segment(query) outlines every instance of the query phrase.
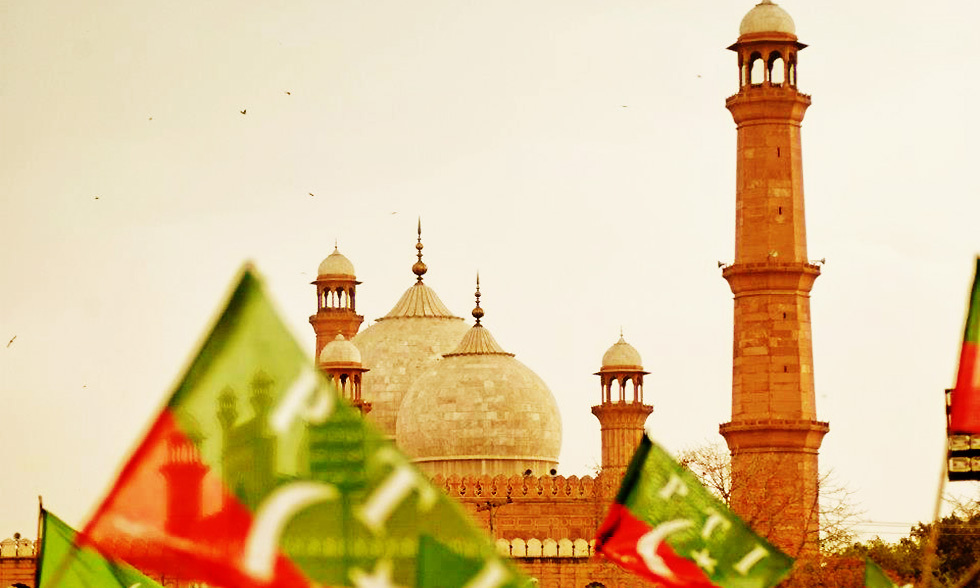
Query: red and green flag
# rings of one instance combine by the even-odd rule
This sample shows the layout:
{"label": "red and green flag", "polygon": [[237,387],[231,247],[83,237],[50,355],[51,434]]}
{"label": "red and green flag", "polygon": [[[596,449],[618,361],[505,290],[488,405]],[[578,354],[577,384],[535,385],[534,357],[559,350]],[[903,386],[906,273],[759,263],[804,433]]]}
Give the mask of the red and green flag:
{"label": "red and green flag", "polygon": [[627,471],[618,494],[597,534],[596,550],[625,569],[656,583],[672,588],[690,587],[767,588],[779,582],[790,570],[794,561],[757,535],[704,487],[690,471],[682,467],[661,448],[644,435]]}
{"label": "red and green flag", "polygon": [[82,543],[96,547],[107,556],[169,577],[231,588],[298,588],[318,586],[403,586],[491,588],[523,586],[528,582],[471,521],[462,509],[434,486],[380,433],[338,395],[333,386],[317,372],[272,307],[255,272],[246,267],[225,308],[167,402],[82,533]]}
{"label": "red and green flag", "polygon": [[41,588],[105,588],[118,587],[162,588],[159,584],[132,567],[123,563],[109,561],[90,547],[77,547],[75,530],[51,513],[42,509],[41,514],[41,538],[36,573],[36,587]]}
{"label": "red and green flag", "polygon": [[955,434],[980,434],[980,258],[978,258],[975,276],[970,298],[956,384],[951,394],[950,423],[950,433]]}

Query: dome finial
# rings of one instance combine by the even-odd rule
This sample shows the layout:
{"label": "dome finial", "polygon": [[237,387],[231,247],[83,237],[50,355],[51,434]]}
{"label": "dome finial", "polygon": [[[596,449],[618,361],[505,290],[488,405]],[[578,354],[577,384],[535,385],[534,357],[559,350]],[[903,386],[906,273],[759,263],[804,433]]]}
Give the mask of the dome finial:
{"label": "dome finial", "polygon": [[480,325],[481,318],[484,316],[484,310],[480,306],[480,298],[481,296],[479,278],[479,272],[477,272],[476,277],[476,289],[475,293],[476,305],[472,312],[472,316],[476,319],[476,325]]}
{"label": "dome finial", "polygon": [[418,240],[416,245],[418,260],[413,266],[412,269],[413,273],[417,276],[417,282],[422,283],[422,276],[426,273],[427,269],[426,265],[422,261],[422,253],[423,245],[421,241],[421,221],[419,216],[418,223]]}

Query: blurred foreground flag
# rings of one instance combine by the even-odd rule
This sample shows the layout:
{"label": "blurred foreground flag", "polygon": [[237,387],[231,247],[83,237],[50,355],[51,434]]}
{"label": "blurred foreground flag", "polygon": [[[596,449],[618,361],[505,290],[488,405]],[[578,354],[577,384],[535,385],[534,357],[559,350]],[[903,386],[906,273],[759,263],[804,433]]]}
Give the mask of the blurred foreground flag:
{"label": "blurred foreground flag", "polygon": [[978,258],[975,276],[970,298],[956,384],[951,394],[950,423],[950,433],[955,434],[980,434],[980,258]]}
{"label": "blurred foreground flag", "polygon": [[36,570],[36,585],[40,588],[110,588],[118,585],[127,588],[138,586],[145,588],[160,588],[160,585],[133,568],[123,563],[113,563],[103,558],[100,554],[89,547],[75,547],[76,532],[65,523],[49,512],[41,509],[41,541]]}
{"label": "blurred foreground flag", "polygon": [[767,588],[779,582],[792,567],[793,560],[753,532],[724,505],[702,486],[692,473],[678,464],[661,448],[644,435],[627,471],[618,494],[597,534],[595,549],[622,567],[656,583],[671,587]]}
{"label": "blurred foreground flag", "polygon": [[[875,562],[868,558],[865,558],[865,588],[899,588]],[[911,588],[910,584],[901,588]]]}
{"label": "blurred foreground flag", "polygon": [[[80,537],[107,555],[168,577],[230,588],[339,586],[516,587],[528,583],[471,522],[461,508],[437,489],[352,407],[339,398],[334,388],[316,371],[274,311],[252,269],[245,268],[224,309],[168,401]],[[438,575],[419,578],[429,569]],[[445,564],[433,569],[433,560]]]}

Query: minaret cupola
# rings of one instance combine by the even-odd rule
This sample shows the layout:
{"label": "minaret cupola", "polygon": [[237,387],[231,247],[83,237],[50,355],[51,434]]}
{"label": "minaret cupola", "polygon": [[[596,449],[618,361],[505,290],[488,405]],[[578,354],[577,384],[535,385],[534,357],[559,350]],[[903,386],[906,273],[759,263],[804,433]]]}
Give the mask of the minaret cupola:
{"label": "minaret cupola", "polygon": [[592,407],[592,413],[599,419],[601,428],[602,472],[617,481],[623,476],[644,433],[644,425],[647,418],[653,411],[653,407],[643,403],[643,377],[649,373],[643,369],[641,356],[633,346],[626,342],[621,332],[619,340],[603,354],[601,369],[595,375],[600,376],[601,390],[601,404]]}
{"label": "minaret cupola", "polygon": [[361,283],[356,280],[354,266],[345,256],[341,254],[335,244],[335,250],[319,264],[317,278],[313,283],[317,290],[317,312],[309,318],[316,334],[316,357],[319,357],[323,348],[340,334],[349,341],[356,335],[364,317],[356,313],[356,286]]}
{"label": "minaret cupola", "polygon": [[789,14],[783,9],[769,0],[763,0],[746,14],[740,25],[738,41],[728,48],[738,53],[739,73],[739,89],[756,87],[797,88],[797,52],[807,46],[798,41],[795,32],[795,25]]}

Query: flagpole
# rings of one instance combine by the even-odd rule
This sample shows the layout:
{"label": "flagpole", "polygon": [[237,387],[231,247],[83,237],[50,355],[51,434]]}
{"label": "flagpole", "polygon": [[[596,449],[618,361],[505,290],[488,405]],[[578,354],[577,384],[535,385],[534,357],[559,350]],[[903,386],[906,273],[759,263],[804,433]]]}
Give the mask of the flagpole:
{"label": "flagpole", "polygon": [[923,557],[923,566],[920,583],[923,588],[928,588],[932,584],[929,580],[935,559],[937,546],[942,502],[948,475],[947,468],[948,465],[947,461],[948,457],[945,444],[944,446],[942,466],[940,469],[940,481],[934,508],[933,521],[930,531],[926,547],[926,551]]}
{"label": "flagpole", "polygon": [[34,556],[35,554],[34,587],[40,588],[39,579],[40,581],[40,566],[42,559],[43,540],[42,539],[44,512],[42,495],[38,495],[38,508],[39,506],[37,529]]}

